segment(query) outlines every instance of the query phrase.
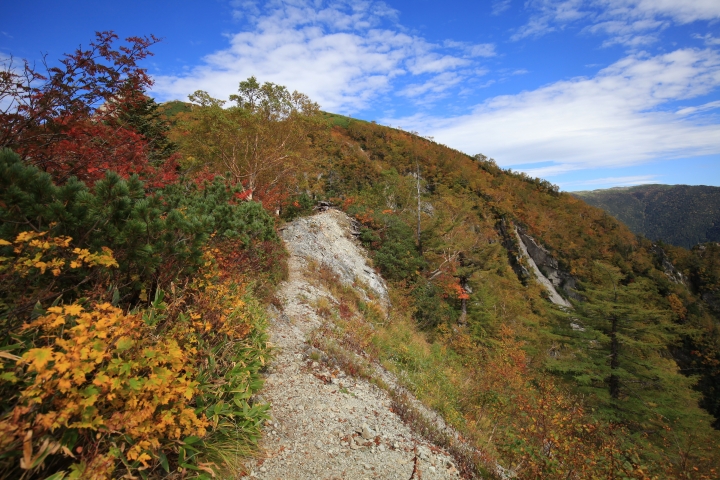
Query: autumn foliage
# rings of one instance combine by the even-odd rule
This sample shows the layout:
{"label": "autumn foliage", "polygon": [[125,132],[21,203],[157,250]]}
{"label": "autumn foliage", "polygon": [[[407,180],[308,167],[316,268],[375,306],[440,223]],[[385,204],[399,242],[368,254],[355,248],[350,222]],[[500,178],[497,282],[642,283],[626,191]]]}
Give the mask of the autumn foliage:
{"label": "autumn foliage", "polygon": [[[0,478],[63,478],[162,477],[171,473],[208,479],[242,467],[237,463],[256,443],[268,406],[250,401],[262,384],[259,374],[269,355],[263,309],[254,296],[278,267],[278,244],[272,217],[224,178],[211,178],[199,186],[179,181],[176,146],[167,138],[169,125],[145,91],[153,82],[138,63],[147,57],[156,37],[132,37],[116,48],[117,35],[103,31],[87,49],[79,49],[42,73],[29,63],[4,65],[1,74],[0,147],[0,160]],[[245,277],[252,270],[253,287]]]}
{"label": "autumn foliage", "polygon": [[297,194],[303,182],[302,174],[310,171],[315,153],[310,144],[310,138],[323,130],[323,124],[318,117],[318,106],[303,94],[288,91],[285,87],[268,82],[261,84],[252,77],[239,83],[238,93],[229,97],[235,105],[224,107],[226,101],[214,98],[204,91],[198,91],[189,96],[193,106],[192,111],[178,114],[178,120],[171,137],[182,146],[184,156],[181,163],[191,174],[204,176],[220,174],[229,176],[233,183],[243,187],[247,193],[245,198],[258,200],[270,211],[280,210],[292,194]]}
{"label": "autumn foliage", "polygon": [[149,48],[159,40],[154,37],[130,37],[119,47],[114,46],[118,38],[113,32],[98,32],[87,49],[80,48],[60,60],[59,65],[46,64],[44,73],[26,60],[19,66],[8,60],[0,72],[0,147],[11,148],[27,162],[51,173],[56,181],[65,182],[71,175],[91,184],[104,177],[106,171],[113,171],[126,178],[133,173],[159,186],[173,180],[175,173],[174,163],[177,158],[169,154],[160,159],[152,158],[156,139],[138,124],[131,121],[137,112],[147,108],[147,100],[143,92],[152,85],[152,80],[138,63],[150,55]]}
{"label": "autumn foliage", "polygon": [[[243,469],[236,460],[256,443],[268,406],[254,401],[269,354],[261,296],[269,297],[283,275],[283,255],[275,222],[312,212],[317,199],[328,200],[355,217],[356,234],[392,287],[393,307],[391,314],[345,292],[335,319],[343,346],[373,355],[395,370],[404,385],[442,414],[481,454],[475,473],[523,478],[717,478],[717,433],[710,430],[711,413],[718,419],[718,249],[712,244],[690,252],[668,248],[668,255],[689,278],[689,284],[670,280],[653,244],[635,236],[611,217],[562,192],[550,182],[503,170],[482,154],[472,157],[410,133],[323,113],[305,95],[251,78],[240,82],[231,107],[199,90],[170,121],[145,93],[153,82],[141,65],[156,37],[131,37],[119,46],[113,32],[100,32],[87,49],[80,49],[41,71],[31,64],[6,62],[0,73],[0,477],[34,479],[188,476],[200,478],[231,476]],[[529,271],[512,231],[518,225],[555,259],[564,279],[559,292],[576,302],[574,311],[555,309]],[[335,314],[329,304],[318,307],[328,320]]]}
{"label": "autumn foliage", "polygon": [[[130,473],[175,468],[204,471],[213,475],[221,466],[199,453],[203,438],[220,426],[235,423],[242,436],[256,437],[265,407],[247,405],[248,398],[260,387],[256,371],[264,364],[267,351],[262,335],[263,315],[238,284],[220,280],[212,250],[204,255],[203,274],[181,291],[177,290],[164,302],[164,292],[158,291],[149,307],[128,312],[109,303],[77,301],[48,307],[11,334],[1,352],[0,388],[5,413],[0,418],[0,471],[5,475],[35,473],[48,468],[65,472],[71,478],[108,479],[118,467]],[[3,284],[9,294],[18,280],[32,275],[39,281],[51,282],[62,277],[64,270],[86,267],[107,271],[119,267],[108,248],[98,253],[71,247],[71,237],[49,237],[46,233],[22,232],[12,242],[0,241],[13,254],[0,262]],[[110,275],[97,277],[101,284]],[[205,362],[213,357],[211,367]]]}
{"label": "autumn foliage", "polygon": [[[423,334],[406,334],[395,325],[375,335],[382,360],[396,366],[407,387],[439,411],[475,443],[480,450],[519,478],[714,478],[719,437],[707,412],[717,415],[717,323],[713,316],[714,292],[698,289],[702,299],[684,285],[668,278],[651,242],[636,237],[615,219],[562,192],[550,182],[501,169],[485,155],[470,156],[408,132],[345,118],[318,147],[322,150],[325,175],[312,184],[318,195],[326,195],[357,219],[358,238],[370,249],[374,264],[399,292],[393,307],[404,324],[410,316]],[[512,230],[518,226],[557,263],[539,266],[549,276],[551,267],[561,273],[556,290],[574,304],[573,311],[554,308],[531,271]],[[689,276],[703,272],[698,256],[687,260]],[[474,472],[483,474],[495,471],[491,461]],[[700,409],[698,389],[704,396]]]}

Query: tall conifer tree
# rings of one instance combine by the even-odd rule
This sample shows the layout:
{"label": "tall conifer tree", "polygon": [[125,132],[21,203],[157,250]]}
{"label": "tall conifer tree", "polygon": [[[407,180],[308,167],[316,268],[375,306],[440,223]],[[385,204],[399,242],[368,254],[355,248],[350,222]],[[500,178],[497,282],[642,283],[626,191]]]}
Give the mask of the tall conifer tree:
{"label": "tall conifer tree", "polygon": [[559,329],[566,342],[565,354],[551,364],[552,369],[566,374],[577,382],[581,391],[592,394],[590,398],[595,398],[600,411],[612,421],[617,421],[646,432],[656,430],[658,420],[665,424],[674,424],[681,416],[690,415],[698,401],[690,388],[694,380],[680,374],[667,348],[681,327],[673,322],[669,311],[658,308],[663,300],[654,284],[646,278],[626,275],[617,268],[597,261],[592,271],[592,278],[580,287],[585,301],[574,302],[575,310]]}

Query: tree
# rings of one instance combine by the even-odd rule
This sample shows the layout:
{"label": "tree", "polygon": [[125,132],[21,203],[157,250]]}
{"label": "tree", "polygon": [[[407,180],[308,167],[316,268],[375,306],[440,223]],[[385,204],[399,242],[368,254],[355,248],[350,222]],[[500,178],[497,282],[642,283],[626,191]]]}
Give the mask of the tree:
{"label": "tree", "polygon": [[468,301],[473,290],[471,284],[474,274],[484,265],[483,252],[481,246],[483,238],[480,220],[474,210],[476,206],[475,196],[462,191],[454,191],[439,185],[436,189],[437,197],[433,204],[433,213],[432,220],[427,227],[426,256],[434,269],[429,272],[428,278],[442,285],[448,297],[459,301],[460,311],[459,324],[467,324]]}
{"label": "tree", "polygon": [[192,113],[186,115],[180,126],[180,133],[177,137],[186,152],[185,166],[192,170],[199,171],[206,169],[218,173],[229,173],[234,181],[250,192],[248,198],[256,198],[262,201],[266,207],[276,207],[279,200],[287,196],[296,174],[304,169],[312,155],[309,138],[321,125],[318,118],[319,106],[297,91],[291,93],[284,87],[268,82],[261,85],[252,77],[239,84],[238,94],[229,96],[234,105],[224,109],[225,101],[213,98],[207,92],[197,91],[188,98],[197,105]]}
{"label": "tree", "polygon": [[[96,32],[96,38],[87,49],[78,48],[74,53],[65,55],[58,66],[50,66],[43,60],[46,72],[42,73],[26,60],[18,69],[11,59],[0,67],[0,146],[13,149],[26,162],[52,174],[56,181],[63,182],[74,176],[91,183],[103,178],[106,171],[112,170],[126,177],[135,173],[147,180],[170,179],[174,171],[171,161],[158,161],[156,137],[148,136],[149,130],[130,120],[144,111],[152,116],[143,92],[153,84],[146,71],[137,64],[151,54],[149,48],[159,40],[155,37],[128,37],[125,44],[115,48],[114,42],[119,38],[112,31]],[[171,155],[165,155],[162,160],[169,160]]]}
{"label": "tree", "polygon": [[680,374],[674,360],[670,356],[668,349],[680,326],[673,323],[669,311],[659,308],[663,300],[650,280],[641,277],[629,278],[616,267],[596,262],[590,281],[583,284],[580,290],[585,300],[573,302],[575,309],[570,320],[559,331],[565,340],[567,356],[551,362],[551,369],[571,376],[577,383],[581,391],[592,393],[601,411],[611,419],[645,431],[659,431],[661,423],[687,422],[688,418],[700,414],[697,408],[697,399],[691,389],[694,380]]}

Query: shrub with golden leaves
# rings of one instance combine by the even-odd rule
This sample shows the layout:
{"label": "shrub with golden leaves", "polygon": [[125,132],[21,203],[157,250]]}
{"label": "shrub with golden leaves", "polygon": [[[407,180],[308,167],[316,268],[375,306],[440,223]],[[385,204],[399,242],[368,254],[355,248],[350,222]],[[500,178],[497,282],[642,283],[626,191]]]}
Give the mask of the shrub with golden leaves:
{"label": "shrub with golden leaves", "polygon": [[[0,349],[0,384],[2,412],[0,419],[0,477],[45,478],[51,472],[54,479],[66,478],[100,479],[125,473],[143,475],[178,468],[212,476],[222,468],[202,453],[204,438],[230,426],[251,440],[258,435],[260,423],[266,416],[266,405],[249,406],[249,397],[262,386],[258,373],[268,353],[261,307],[238,285],[221,281],[211,251],[206,252],[206,267],[188,288],[175,291],[168,304],[159,290],[148,309],[125,312],[109,303],[87,301],[51,306],[9,334],[12,344]],[[33,275],[61,276],[66,268],[116,266],[109,249],[98,253],[77,249],[71,250],[69,237],[46,238],[43,234],[25,233],[16,239],[13,258],[2,258],[3,271],[18,277]]]}
{"label": "shrub with golden leaves", "polygon": [[[84,433],[97,432],[94,448],[114,439],[126,437],[133,441],[124,453],[126,461],[139,461],[143,466],[166,444],[193,435],[204,436],[208,422],[204,416],[196,414],[191,403],[199,383],[192,379],[196,374],[186,351],[180,348],[174,339],[161,340],[154,337],[152,328],[145,324],[140,314],[128,315],[108,304],[97,305],[88,312],[79,305],[73,304],[62,307],[51,307],[47,314],[24,326],[23,330],[36,330],[42,347],[29,349],[18,362],[23,368],[19,375],[4,379],[22,385],[17,404],[7,417],[0,420],[0,451],[19,449],[28,435],[56,446],[60,440],[54,432],[70,430]],[[21,468],[32,469],[45,451],[25,448],[31,453],[21,459]]]}

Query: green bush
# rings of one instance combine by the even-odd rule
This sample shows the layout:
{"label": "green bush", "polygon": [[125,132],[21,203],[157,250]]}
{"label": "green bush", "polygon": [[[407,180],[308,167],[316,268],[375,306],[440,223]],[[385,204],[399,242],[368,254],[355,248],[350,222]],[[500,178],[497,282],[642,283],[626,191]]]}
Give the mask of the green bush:
{"label": "green bush", "polygon": [[297,217],[311,214],[315,203],[311,197],[307,193],[303,192],[304,193],[291,198],[288,205],[282,209],[282,218],[287,221],[291,221]]}
{"label": "green bush", "polygon": [[450,306],[444,297],[442,289],[431,282],[421,278],[416,284],[412,294],[415,301],[415,310],[414,317],[420,327],[425,328],[434,328],[442,324],[454,324],[460,314]]}
{"label": "green bush", "polygon": [[[277,241],[273,218],[256,202],[234,201],[237,190],[217,178],[202,189],[195,186],[173,185],[162,191],[149,193],[135,176],[126,180],[111,171],[91,189],[72,178],[62,186],[54,185],[49,175],[31,166],[24,165],[17,156],[7,149],[0,153],[0,238],[11,242],[19,232],[28,230],[45,231],[52,237],[65,236],[72,238],[71,246],[96,252],[105,247],[111,249],[120,267],[113,274],[112,288],[118,292],[118,302],[132,304],[146,300],[156,288],[165,286],[178,277],[195,271],[202,263],[202,248],[216,231],[221,237],[239,240],[246,249],[255,242]],[[56,285],[55,292],[72,289],[64,294],[71,297],[81,293],[73,285],[82,284],[85,272],[79,269],[76,274],[63,277],[64,285]],[[41,298],[24,298],[33,304]]]}
{"label": "green bush", "polygon": [[91,189],[73,179],[58,187],[47,174],[23,164],[12,151],[0,151],[0,478],[106,478],[120,474],[158,477],[180,469],[202,478],[223,474],[223,468],[232,468],[238,452],[244,455],[256,443],[268,406],[249,402],[262,385],[259,372],[269,358],[264,310],[246,286],[237,283],[226,267],[239,263],[226,255],[239,252],[238,260],[252,259],[258,267],[278,243],[273,220],[258,203],[236,199],[237,190],[219,179],[203,187],[177,185],[150,194],[135,176],[125,180],[110,172]]}
{"label": "green bush", "polygon": [[385,225],[379,232],[364,231],[360,239],[367,243],[371,243],[371,247],[375,246],[373,240],[378,237],[381,243],[374,253],[373,259],[376,266],[380,268],[385,277],[392,280],[410,280],[415,278],[418,272],[426,266],[426,262],[419,253],[415,244],[415,238],[413,230],[400,219],[391,215],[383,215],[380,221]]}

